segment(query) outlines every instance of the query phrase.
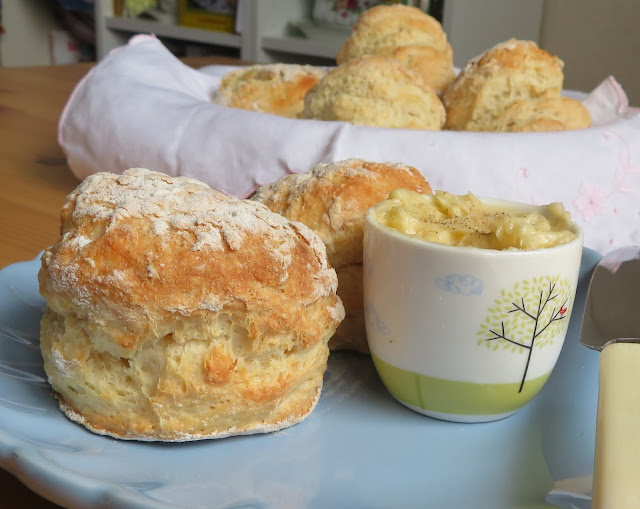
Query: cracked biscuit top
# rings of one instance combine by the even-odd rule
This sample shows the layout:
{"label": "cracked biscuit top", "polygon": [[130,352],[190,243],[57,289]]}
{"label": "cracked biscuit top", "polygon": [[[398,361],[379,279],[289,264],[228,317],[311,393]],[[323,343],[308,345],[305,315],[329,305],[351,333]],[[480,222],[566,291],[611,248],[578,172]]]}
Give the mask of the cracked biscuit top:
{"label": "cracked biscuit top", "polygon": [[62,210],[61,239],[44,253],[42,269],[39,276],[42,294],[54,310],[61,312],[71,308],[77,315],[101,322],[117,322],[124,326],[112,340],[120,347],[133,350],[148,328],[172,315],[188,316],[203,311],[219,311],[226,306],[242,307],[246,312],[260,315],[266,301],[276,311],[289,303],[303,307],[335,293],[337,278],[327,262],[325,247],[318,237],[302,224],[292,223],[258,203],[229,197],[196,180],[182,177],[174,178],[144,169],[130,169],[122,174],[98,173],[87,178],[68,198]]}

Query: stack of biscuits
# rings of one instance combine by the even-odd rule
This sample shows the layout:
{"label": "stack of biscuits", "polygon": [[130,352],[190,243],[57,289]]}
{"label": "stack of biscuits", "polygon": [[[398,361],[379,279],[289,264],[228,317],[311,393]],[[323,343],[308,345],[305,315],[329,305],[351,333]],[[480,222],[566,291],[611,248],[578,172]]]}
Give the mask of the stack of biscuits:
{"label": "stack of biscuits", "polygon": [[454,79],[453,52],[441,24],[435,19],[417,8],[400,4],[390,5],[379,5],[364,12],[354,26],[350,37],[339,49],[336,59],[338,65],[342,65],[352,59],[368,55],[389,57],[422,77],[423,82],[440,95]]}
{"label": "stack of biscuits", "polygon": [[64,414],[96,433],[123,439],[150,441],[187,441],[273,431],[295,424],[308,416],[318,402],[330,349],[368,352],[364,321],[362,278],[364,216],[368,209],[398,187],[431,194],[431,187],[414,167],[354,159],[316,166],[309,173],[287,176],[258,190],[250,201],[226,196],[193,179],[169,176],[144,169],[130,169],[119,175],[104,172],[91,175],[70,194],[61,211],[61,234],[57,243],[45,251],[39,276],[40,292],[48,304],[41,323],[40,343],[45,371]]}
{"label": "stack of biscuits", "polygon": [[326,246],[330,265],[335,268],[338,279],[338,296],[342,299],[345,309],[345,318],[328,344],[331,350],[352,350],[364,353],[368,352],[364,320],[363,287],[362,267],[363,261],[363,231],[365,214],[370,207],[387,198],[390,192],[399,188],[407,189],[424,194],[432,194],[432,189],[421,173],[413,167],[394,163],[379,163],[358,159],[349,159],[328,164],[319,164],[307,173],[286,176],[271,184],[259,188],[251,199],[264,204],[272,211],[282,215],[289,220],[303,223],[315,232]]}
{"label": "stack of biscuits", "polygon": [[246,70],[238,70],[224,78],[214,101],[225,105],[289,117],[325,121],[342,121],[357,125],[409,129],[507,132],[572,130],[591,127],[590,113],[579,101],[562,96],[563,62],[531,41],[510,40],[496,45],[470,61],[456,77],[453,64],[453,51],[439,21],[415,7],[396,4],[377,6],[365,11],[354,25],[350,36],[340,48],[336,58],[338,66],[332,69],[290,64],[273,64],[253,66]]}

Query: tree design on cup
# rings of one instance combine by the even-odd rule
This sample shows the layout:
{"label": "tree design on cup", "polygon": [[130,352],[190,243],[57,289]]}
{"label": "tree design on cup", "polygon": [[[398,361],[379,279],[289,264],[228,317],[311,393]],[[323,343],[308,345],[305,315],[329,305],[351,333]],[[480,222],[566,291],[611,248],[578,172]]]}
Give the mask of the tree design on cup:
{"label": "tree design on cup", "polygon": [[518,393],[522,392],[534,349],[541,349],[553,343],[554,339],[565,331],[568,324],[569,310],[569,301],[572,296],[569,279],[558,276],[553,277],[547,275],[516,283],[510,291],[503,289],[490,308],[484,323],[480,325],[477,344],[494,350],[509,349],[516,354],[526,354],[526,361]]}

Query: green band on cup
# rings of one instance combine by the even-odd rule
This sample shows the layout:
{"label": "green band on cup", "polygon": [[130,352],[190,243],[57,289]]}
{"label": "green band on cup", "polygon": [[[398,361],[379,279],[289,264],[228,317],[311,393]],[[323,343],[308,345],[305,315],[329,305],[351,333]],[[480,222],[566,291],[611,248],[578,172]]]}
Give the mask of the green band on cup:
{"label": "green band on cup", "polygon": [[446,414],[469,415],[487,415],[507,413],[520,409],[538,393],[550,375],[551,371],[539,377],[527,380],[519,393],[521,382],[491,384],[454,381],[431,377],[392,366],[372,354],[372,358],[379,375],[390,393],[396,398],[410,405],[424,410]]}

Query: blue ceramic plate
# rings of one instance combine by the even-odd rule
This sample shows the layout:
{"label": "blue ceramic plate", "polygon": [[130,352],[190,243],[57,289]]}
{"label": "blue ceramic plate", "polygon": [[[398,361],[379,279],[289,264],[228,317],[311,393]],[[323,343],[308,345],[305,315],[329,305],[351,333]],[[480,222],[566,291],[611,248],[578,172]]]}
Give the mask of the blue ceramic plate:
{"label": "blue ceramic plate", "polygon": [[585,249],[577,300],[564,348],[549,382],[529,406],[505,420],[480,424],[459,424],[433,420],[404,408],[389,395],[378,378],[369,357],[339,353],[331,356],[320,403],[311,415],[299,425],[276,433],[179,444],[125,442],[93,434],[69,420],[60,412],[46,382],[38,346],[39,321],[44,305],[37,288],[38,260],[11,265],[0,273],[0,466],[16,475],[30,488],[54,502],[68,507],[183,508],[414,508],[419,507],[493,509],[538,508],[549,507],[544,500],[556,481],[592,474],[595,429],[598,354],[580,345],[578,340],[588,277],[600,255]]}

